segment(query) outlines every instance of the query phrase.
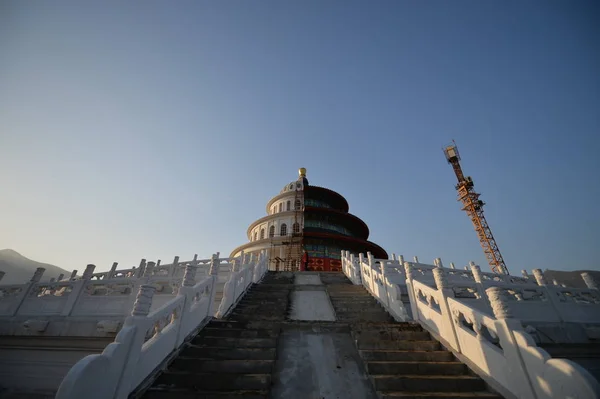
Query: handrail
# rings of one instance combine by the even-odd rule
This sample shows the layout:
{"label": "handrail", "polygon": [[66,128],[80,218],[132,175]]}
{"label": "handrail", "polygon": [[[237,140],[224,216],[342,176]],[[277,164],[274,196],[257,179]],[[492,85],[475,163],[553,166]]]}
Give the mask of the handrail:
{"label": "handrail", "polygon": [[[525,331],[522,319],[561,322],[568,321],[600,324],[600,293],[595,282],[588,276],[584,277],[588,290],[546,285],[540,270],[534,270],[535,281],[527,277],[493,276],[482,272],[473,263],[468,271],[442,267],[441,260],[436,259],[436,265],[427,265],[417,262],[403,262],[404,272],[392,261],[374,259],[370,254],[356,256],[342,250],[342,271],[356,285],[362,284],[397,320],[406,318],[398,317],[397,301],[392,301],[402,289],[406,289],[413,319],[417,321],[503,394],[525,399],[546,399],[562,397],[600,399],[600,384],[587,370],[569,360],[551,358],[547,352],[537,346],[532,336]],[[391,271],[393,278],[387,278]]]}
{"label": "handrail", "polygon": [[[195,275],[198,270],[198,263],[193,261],[187,265],[181,286],[177,295],[155,311],[150,311],[157,287],[151,284],[144,284],[140,286],[133,309],[113,343],[109,344],[101,354],[89,355],[79,361],[71,368],[59,387],[56,399],[78,399],[84,397],[88,399],[124,399],[156,370],[168,356],[179,348],[189,336],[211,319],[211,313],[220,262],[217,254],[211,258],[210,274],[197,283]],[[235,303],[253,282],[258,282],[267,271],[267,259],[263,253],[259,259],[241,257],[244,264],[232,273],[228,282],[234,289],[230,294],[226,293],[223,299],[227,303]],[[234,269],[238,268],[237,260],[234,260]]]}

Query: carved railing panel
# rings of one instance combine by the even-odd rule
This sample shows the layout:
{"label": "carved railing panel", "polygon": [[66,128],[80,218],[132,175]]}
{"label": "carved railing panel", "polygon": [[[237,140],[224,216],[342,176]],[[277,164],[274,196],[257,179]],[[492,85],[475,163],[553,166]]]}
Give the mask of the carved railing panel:
{"label": "carved railing panel", "polygon": [[75,286],[75,282],[54,282],[50,283],[37,283],[33,285],[20,307],[18,311],[18,315],[59,315],[64,312],[66,306],[70,296],[75,294],[73,292]]}
{"label": "carved railing panel", "polygon": [[567,322],[595,324],[600,324],[600,291],[593,289],[583,289],[554,286],[547,287],[549,293],[553,298],[553,303],[562,321]]}
{"label": "carved railing panel", "polygon": [[413,285],[415,296],[417,315],[412,314],[414,318],[427,325],[427,327],[435,333],[439,335],[443,332],[442,324],[443,325],[440,300],[441,302],[441,296],[437,289],[431,287],[418,281],[413,280]]}
{"label": "carved railing panel", "polygon": [[14,284],[12,285],[4,285],[0,286],[0,316],[12,316],[20,305],[26,290],[29,286],[29,284]]}

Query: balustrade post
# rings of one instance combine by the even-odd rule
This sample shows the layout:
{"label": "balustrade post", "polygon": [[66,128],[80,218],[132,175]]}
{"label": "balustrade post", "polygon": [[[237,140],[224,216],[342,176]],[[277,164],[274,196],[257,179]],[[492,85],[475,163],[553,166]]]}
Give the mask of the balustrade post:
{"label": "balustrade post", "polygon": [[521,273],[524,278],[529,278],[529,276],[526,270],[524,269],[520,271],[522,272]]}
{"label": "balustrade post", "polygon": [[[220,264],[219,256],[219,252],[216,253],[211,256],[210,267],[209,271],[210,270],[209,274],[213,276],[217,276],[219,272]],[[197,255],[195,255],[195,260],[197,259]]]}
{"label": "balustrade post", "polygon": [[131,312],[131,316],[147,316],[150,312],[153,297],[156,291],[156,287],[152,285],[148,284],[141,285],[136,297],[133,308]]}
{"label": "balustrade post", "polygon": [[59,274],[59,275],[57,279],[58,282],[59,280],[59,282],[63,280],[64,276],[64,273],[63,273]]}
{"label": "balustrade post", "polygon": [[455,265],[454,262],[450,262],[450,264],[449,264],[451,269],[455,269]]}
{"label": "balustrade post", "polygon": [[262,271],[263,273],[264,262],[269,261],[266,259],[268,259],[263,252],[259,252],[258,258],[256,266],[252,274],[252,282],[257,284],[261,277]]}
{"label": "balustrade post", "polygon": [[403,262],[404,267],[406,276],[406,281],[407,293],[408,293],[411,310],[413,320],[419,321],[419,317],[417,308],[416,295],[414,291],[413,282],[413,268],[412,264],[408,262]]}
{"label": "balustrade post", "polygon": [[365,274],[367,273],[363,273],[363,267],[367,264],[365,255],[363,253],[359,253],[359,267],[361,271],[362,281],[363,286],[368,289],[369,282],[370,276],[367,275],[365,278]]}
{"label": "balustrade post", "polygon": [[83,280],[91,280],[92,277],[96,266],[92,264],[88,264],[85,269],[83,274],[82,277]]}
{"label": "balustrade post", "polygon": [[144,271],[143,277],[147,280],[152,276],[155,266],[156,268],[156,263],[151,261],[149,262],[147,262],[146,267]]}
{"label": "balustrade post", "polygon": [[89,283],[93,276],[94,272],[96,266],[92,264],[88,264],[84,271],[81,279],[73,283],[72,291],[70,292],[64,307],[61,313],[61,316],[69,316],[72,312],[83,292],[86,285]]}
{"label": "balustrade post", "polygon": [[581,276],[584,281],[586,285],[589,289],[600,290],[599,286],[598,284],[590,273],[586,272],[582,273],[581,272]]}
{"label": "balustrade post", "polygon": [[481,284],[483,283],[483,275],[481,271],[480,266],[477,265],[472,262],[470,262],[470,266],[473,277],[476,283]]}
{"label": "balustrade post", "polygon": [[33,274],[26,288],[23,291],[22,289],[20,297],[17,301],[17,305],[13,312],[10,316],[13,316],[17,314],[22,305],[25,300],[30,294],[36,284],[38,284],[42,277],[46,269],[44,268],[37,268]]}
{"label": "balustrade post", "polygon": [[545,277],[541,269],[533,269],[533,274],[536,281],[539,286],[546,286],[547,284]]}
{"label": "balustrade post", "polygon": [[511,383],[514,388],[510,388],[513,393],[522,398],[532,398],[536,397],[527,369],[523,361],[523,355],[527,355],[526,351],[521,351],[518,343],[513,332],[520,331],[526,334],[520,320],[514,318],[512,311],[509,306],[508,298],[505,289],[498,287],[489,287],[485,291],[494,315],[497,335],[505,357],[509,366],[507,369]]}
{"label": "balustrade post", "polygon": [[437,257],[439,258],[435,258],[434,263],[436,267],[441,268],[443,267],[443,264],[441,258]]}
{"label": "balustrade post", "polygon": [[450,286],[449,286],[446,272],[442,267],[438,266],[432,270],[438,293],[439,293],[439,304],[443,322],[442,323],[440,334],[445,341],[455,350],[459,352],[461,351],[452,315],[450,311],[447,299],[449,297],[453,297],[453,292]]}
{"label": "balustrade post", "polygon": [[488,301],[484,285],[484,281],[480,266],[475,264],[474,262],[470,261],[469,263],[472,275],[477,287],[477,289],[482,300],[488,302]]}
{"label": "balustrade post", "polygon": [[[209,274],[212,278],[210,297],[209,306],[209,312],[212,312],[212,308],[215,300],[215,294],[220,268],[220,260],[219,258],[220,252],[216,252],[218,253],[211,255]],[[197,255],[195,255],[194,259],[197,265]]]}
{"label": "balustrade post", "polygon": [[354,284],[357,285],[362,285],[363,283],[362,270],[359,263],[354,254],[350,254],[350,269],[352,273],[355,278]]}
{"label": "balustrade post", "polygon": [[417,256],[415,256],[413,257],[414,263],[419,263],[419,260]]}
{"label": "balustrade post", "polygon": [[555,279],[552,280],[554,286],[559,286],[558,281]]}
{"label": "balustrade post", "polygon": [[[178,296],[185,296],[184,301],[184,305],[182,309],[180,318],[181,318],[178,328],[179,328],[177,335],[177,343],[176,347],[178,347],[182,344],[186,337],[186,333],[183,329],[190,325],[190,323],[197,322],[194,320],[192,321],[188,320],[190,316],[190,309],[194,302],[194,297],[193,288],[196,283],[196,273],[199,267],[188,263],[185,267],[181,286],[179,290]],[[210,316],[212,316],[210,307],[208,310]]]}
{"label": "balustrade post", "polygon": [[140,360],[141,351],[146,336],[147,330],[150,326],[148,322],[147,317],[150,312],[152,302],[156,289],[153,285],[145,284],[140,285],[131,311],[131,315],[126,319],[123,328],[128,327],[135,328],[135,332],[130,345],[130,348],[116,392],[115,398],[127,398],[135,386],[132,386],[136,369]]}
{"label": "balustrade post", "polygon": [[375,267],[375,263],[374,258],[371,252],[367,252],[367,257],[368,263],[371,268],[373,268]]}
{"label": "balustrade post", "polygon": [[37,268],[32,277],[30,280],[31,283],[38,283],[41,279],[46,269],[44,268]]}
{"label": "balustrade post", "polygon": [[171,277],[175,277],[178,271],[179,263],[179,256],[175,256],[171,265],[169,269],[168,276]]}
{"label": "balustrade post", "polygon": [[70,278],[70,280],[72,280],[76,278],[77,274],[78,271],[76,269],[72,271]]}
{"label": "balustrade post", "polygon": [[182,286],[185,287],[191,287],[195,286],[196,282],[196,278],[197,266],[191,264],[187,264],[185,268],[184,277],[183,276]]}
{"label": "balustrade post", "polygon": [[109,272],[108,271],[107,279],[111,279],[114,278],[118,264],[118,262],[113,262],[111,268]]}
{"label": "balustrade post", "polygon": [[143,277],[146,265],[146,259],[141,259],[139,267],[136,271],[135,276],[138,279]]}
{"label": "balustrade post", "polygon": [[0,271],[0,281],[2,280],[6,273],[4,271]]}

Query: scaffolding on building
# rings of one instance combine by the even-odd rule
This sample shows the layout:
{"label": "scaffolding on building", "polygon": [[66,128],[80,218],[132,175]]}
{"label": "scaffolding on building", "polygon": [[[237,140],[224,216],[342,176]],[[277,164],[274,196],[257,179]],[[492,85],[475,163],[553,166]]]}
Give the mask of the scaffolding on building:
{"label": "scaffolding on building", "polygon": [[294,197],[293,208],[293,222],[286,234],[277,236],[270,234],[270,256],[269,269],[277,271],[296,271],[300,270],[303,252],[303,237],[302,232],[303,218],[304,196],[303,190],[296,188]]}

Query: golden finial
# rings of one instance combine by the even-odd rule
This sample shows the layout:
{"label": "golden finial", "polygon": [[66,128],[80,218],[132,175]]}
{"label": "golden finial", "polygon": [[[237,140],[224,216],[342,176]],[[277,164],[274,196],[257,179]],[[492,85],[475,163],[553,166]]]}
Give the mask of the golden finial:
{"label": "golden finial", "polygon": [[300,168],[299,169],[299,177],[301,178],[306,177],[306,168],[302,168],[304,167]]}

